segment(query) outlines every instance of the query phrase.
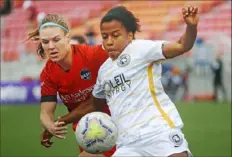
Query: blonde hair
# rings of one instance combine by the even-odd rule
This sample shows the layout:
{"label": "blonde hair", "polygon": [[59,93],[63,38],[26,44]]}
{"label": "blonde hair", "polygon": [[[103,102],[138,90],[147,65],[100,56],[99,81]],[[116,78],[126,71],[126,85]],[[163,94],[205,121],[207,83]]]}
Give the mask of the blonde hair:
{"label": "blonde hair", "polygon": [[[31,40],[36,41],[40,39],[39,37],[40,33],[39,34],[40,29],[39,29],[41,25],[43,25],[45,23],[49,22],[53,22],[58,24],[64,27],[68,30],[70,29],[69,25],[67,20],[61,16],[56,14],[49,14],[45,16],[40,24],[39,28],[33,32],[32,32],[28,34],[28,39],[26,40]],[[46,55],[43,48],[41,43],[39,43],[39,44],[36,51],[37,51],[37,53],[41,58],[45,58],[46,56]],[[65,31],[63,32],[66,34],[69,32]]]}

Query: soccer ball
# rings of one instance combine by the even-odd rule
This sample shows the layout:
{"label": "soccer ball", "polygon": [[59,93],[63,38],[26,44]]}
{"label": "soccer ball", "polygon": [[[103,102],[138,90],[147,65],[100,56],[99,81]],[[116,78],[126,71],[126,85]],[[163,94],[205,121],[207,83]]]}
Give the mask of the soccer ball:
{"label": "soccer ball", "polygon": [[99,154],[105,152],[109,150],[115,145],[117,140],[118,134],[117,128],[115,124],[112,120],[110,116],[104,113],[100,112],[94,112],[84,115],[79,122],[75,133],[76,139],[80,147],[81,147],[87,152],[93,154]]}

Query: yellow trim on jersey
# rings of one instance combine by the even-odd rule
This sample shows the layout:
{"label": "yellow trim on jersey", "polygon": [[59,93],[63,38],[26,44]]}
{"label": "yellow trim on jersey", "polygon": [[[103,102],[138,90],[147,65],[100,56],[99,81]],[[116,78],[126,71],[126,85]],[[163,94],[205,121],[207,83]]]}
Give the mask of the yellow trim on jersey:
{"label": "yellow trim on jersey", "polygon": [[159,61],[161,60],[156,61],[151,63],[153,64],[149,65],[147,72],[148,72],[149,86],[150,92],[153,99],[155,103],[155,105],[161,114],[164,119],[165,120],[166,120],[171,128],[174,128],[175,126],[174,124],[168,115],[165,113],[157,99],[156,94],[155,86],[153,85],[155,85],[153,75],[153,71],[152,73],[153,68],[152,68],[155,63]]}

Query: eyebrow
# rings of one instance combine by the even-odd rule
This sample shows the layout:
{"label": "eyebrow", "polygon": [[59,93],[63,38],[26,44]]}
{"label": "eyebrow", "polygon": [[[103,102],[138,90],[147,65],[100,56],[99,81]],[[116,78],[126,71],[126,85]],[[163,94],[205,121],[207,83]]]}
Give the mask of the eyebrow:
{"label": "eyebrow", "polygon": [[114,33],[119,31],[121,30],[115,30],[111,33]]}
{"label": "eyebrow", "polygon": [[[51,39],[53,39],[60,36],[61,35],[56,35],[56,36]],[[45,39],[41,38],[41,40],[47,40],[49,39]]]}
{"label": "eyebrow", "polygon": [[[115,33],[121,31],[119,30],[116,30],[112,31],[112,33]],[[107,34],[107,32],[102,32],[102,34]]]}

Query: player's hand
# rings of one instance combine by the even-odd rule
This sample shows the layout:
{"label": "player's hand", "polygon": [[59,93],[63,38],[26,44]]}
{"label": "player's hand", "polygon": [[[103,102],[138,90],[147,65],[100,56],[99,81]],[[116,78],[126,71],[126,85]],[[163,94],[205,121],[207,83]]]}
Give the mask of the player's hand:
{"label": "player's hand", "polygon": [[52,134],[45,129],[45,130],[42,131],[40,135],[41,139],[41,145],[45,146],[47,148],[52,147],[50,146],[54,143],[50,141],[53,136]]}
{"label": "player's hand", "polygon": [[198,8],[199,7],[195,7],[192,6],[188,7],[182,8],[182,13],[184,20],[187,25],[193,26],[197,26],[199,21]]}
{"label": "player's hand", "polygon": [[65,122],[59,120],[61,119],[59,117],[58,120],[54,122],[55,123],[51,126],[52,127],[48,129],[51,134],[56,137],[60,139],[65,139],[65,135],[67,134],[67,128],[68,130],[67,126],[64,125],[66,125]]}

